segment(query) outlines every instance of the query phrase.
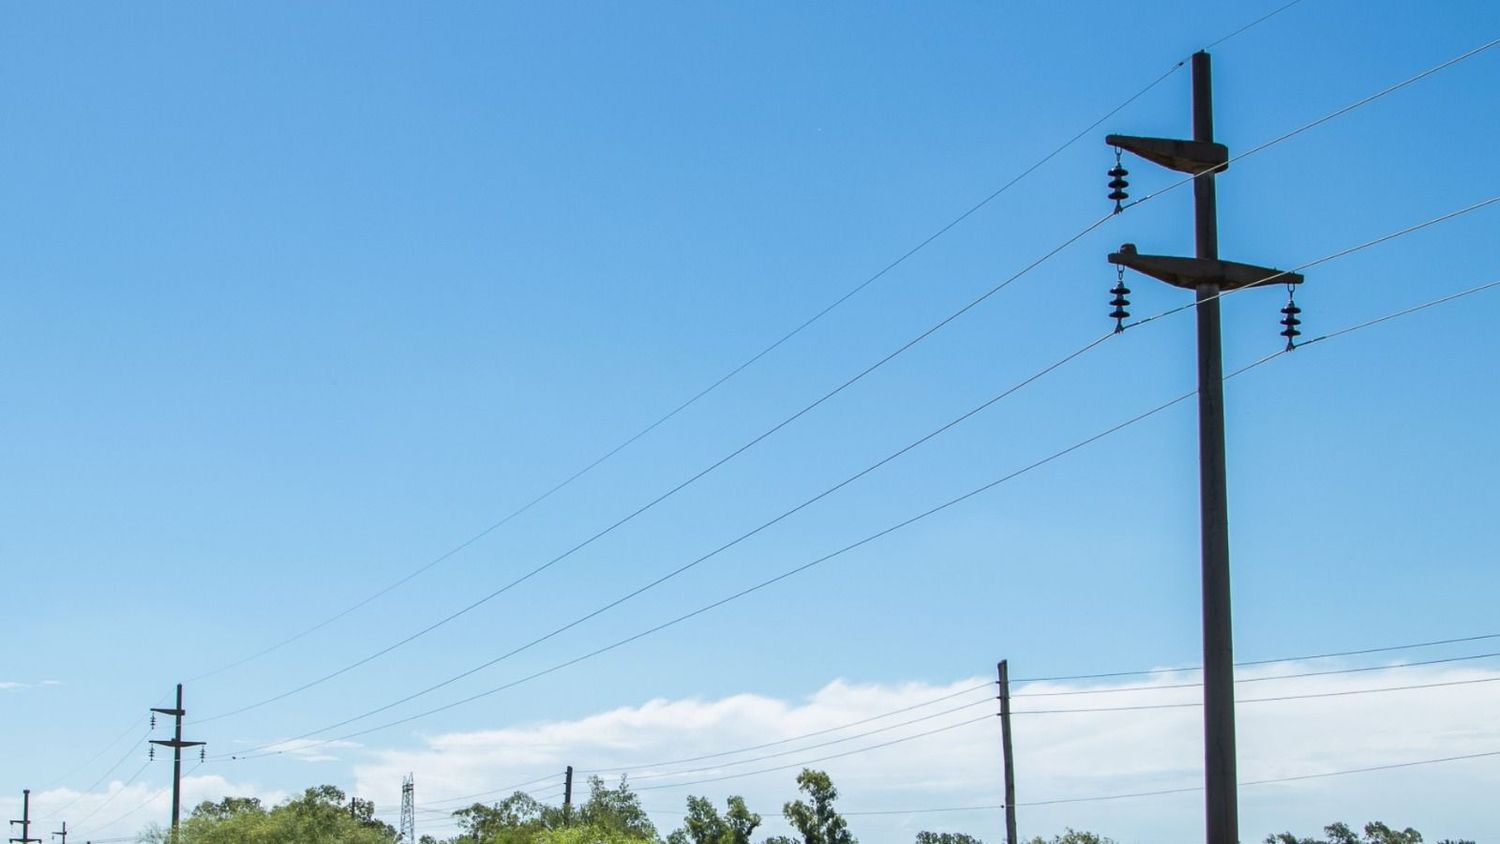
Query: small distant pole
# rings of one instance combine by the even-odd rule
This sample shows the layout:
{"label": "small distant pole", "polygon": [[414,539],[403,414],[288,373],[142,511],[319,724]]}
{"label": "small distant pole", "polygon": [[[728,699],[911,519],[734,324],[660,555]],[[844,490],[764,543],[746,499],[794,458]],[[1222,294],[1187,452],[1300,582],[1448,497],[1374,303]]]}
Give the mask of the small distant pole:
{"label": "small distant pole", "polygon": [[170,740],[152,740],[150,744],[173,748],[174,757],[171,826],[171,841],[176,842],[178,838],[180,819],[182,765],[182,749],[186,747],[203,746],[206,742],[196,741],[183,741],[182,736],[183,719],[186,713],[183,707],[183,685],[179,683],[176,687],[175,707],[170,709],[164,708],[152,708],[152,712],[174,716],[174,737]]}
{"label": "small distant pole", "polygon": [[30,790],[26,788],[23,792],[23,817],[18,820],[11,820],[9,824],[21,826],[21,837],[17,838],[13,837],[8,840],[13,844],[40,844],[41,839],[29,837],[29,800]]}
{"label": "small distant pole", "polygon": [[60,844],[67,844],[67,838],[68,834],[65,820],[62,824],[62,828],[60,831],[52,833],[53,838],[60,838]]}
{"label": "small distant pole", "polygon": [[1008,676],[1008,660],[1001,660],[998,664],[998,674],[1004,774],[1004,794],[1006,837],[1007,844],[1017,844],[1017,831],[1015,797],[1014,766],[1011,726],[1010,696]]}
{"label": "small distant pole", "polygon": [[565,778],[564,807],[563,806],[564,821],[565,825],[571,823],[571,811],[573,787],[573,778],[574,770],[572,765],[566,767]]}

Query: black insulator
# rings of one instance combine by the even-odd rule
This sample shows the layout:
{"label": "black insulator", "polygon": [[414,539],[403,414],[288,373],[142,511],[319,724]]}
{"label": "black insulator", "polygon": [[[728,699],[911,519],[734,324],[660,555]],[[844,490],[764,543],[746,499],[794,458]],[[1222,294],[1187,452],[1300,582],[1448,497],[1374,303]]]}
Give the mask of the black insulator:
{"label": "black insulator", "polygon": [[206,748],[200,748],[200,762],[206,762]]}
{"label": "black insulator", "polygon": [[148,747],[148,760],[154,761],[154,746]]}
{"label": "black insulator", "polygon": [[1128,311],[1123,310],[1123,308],[1117,307],[1110,315],[1110,317],[1118,320],[1122,320],[1129,317],[1130,315]]}
{"label": "black insulator", "polygon": [[1123,201],[1129,198],[1124,189],[1130,185],[1124,178],[1129,173],[1119,162],[1119,153],[1117,149],[1117,160],[1115,166],[1107,172],[1111,179],[1107,186],[1111,188],[1111,192],[1107,197],[1115,203],[1114,213],[1120,213],[1123,209]]}
{"label": "black insulator", "polygon": [[1280,323],[1285,327],[1280,335],[1287,338],[1287,351],[1295,349],[1295,338],[1302,333],[1296,328],[1302,321],[1295,316],[1302,311],[1293,301],[1289,300],[1288,305],[1281,310],[1284,316]]}
{"label": "black insulator", "polygon": [[156,717],[153,713],[150,718],[150,726],[153,730],[156,726]]}

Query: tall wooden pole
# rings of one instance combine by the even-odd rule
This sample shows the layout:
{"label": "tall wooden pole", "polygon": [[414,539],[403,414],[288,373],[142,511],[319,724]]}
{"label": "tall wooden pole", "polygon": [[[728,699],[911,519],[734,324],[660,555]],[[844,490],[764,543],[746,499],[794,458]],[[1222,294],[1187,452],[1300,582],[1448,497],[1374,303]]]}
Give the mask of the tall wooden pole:
{"label": "tall wooden pole", "polygon": [[1015,798],[1014,767],[1011,727],[1010,695],[1008,677],[1008,662],[1002,659],[998,665],[999,692],[1004,776],[1004,794],[1006,837],[1007,844],[1017,844],[1017,832]]}

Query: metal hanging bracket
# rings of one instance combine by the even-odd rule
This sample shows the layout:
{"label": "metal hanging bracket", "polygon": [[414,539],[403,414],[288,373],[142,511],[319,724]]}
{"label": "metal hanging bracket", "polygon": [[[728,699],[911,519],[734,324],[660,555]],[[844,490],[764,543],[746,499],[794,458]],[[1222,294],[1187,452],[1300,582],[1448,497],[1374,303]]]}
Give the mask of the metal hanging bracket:
{"label": "metal hanging bracket", "polygon": [[1181,288],[1193,290],[1204,284],[1216,284],[1221,291],[1276,284],[1297,285],[1304,281],[1301,274],[1235,262],[1212,259],[1137,254],[1135,244],[1123,244],[1120,251],[1108,254],[1108,261]]}
{"label": "metal hanging bracket", "polygon": [[1195,141],[1111,134],[1105,137],[1106,144],[1121,148],[1147,160],[1172,170],[1197,175],[1209,172],[1222,172],[1228,168],[1229,154],[1226,145],[1210,141]]}

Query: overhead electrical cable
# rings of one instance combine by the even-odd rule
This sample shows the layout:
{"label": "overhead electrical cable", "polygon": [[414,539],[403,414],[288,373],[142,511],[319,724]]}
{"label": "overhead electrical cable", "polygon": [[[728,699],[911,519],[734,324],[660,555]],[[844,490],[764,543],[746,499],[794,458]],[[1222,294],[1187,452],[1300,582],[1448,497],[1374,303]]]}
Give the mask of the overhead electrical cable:
{"label": "overhead electrical cable", "polygon": [[590,774],[613,773],[691,763],[765,749],[862,725],[898,714],[901,714],[995,686],[994,680],[948,694],[854,721],[774,741],[720,752],[656,762],[626,766],[594,768],[583,772]]}
{"label": "overhead electrical cable", "polygon": [[[723,552],[749,539],[949,430],[1086,353],[1115,335],[1107,332],[1067,354],[968,411],[856,473],[716,548],[585,614],[477,665],[402,697],[338,722],[292,737],[289,741],[301,740],[363,720],[432,693],[526,651],[602,614],[688,571]],[[1336,252],[1309,262],[1301,267],[1326,263],[1390,241],[1396,238],[1489,206],[1500,201],[1500,195],[1492,198]],[[204,720],[217,720],[294,693],[297,689],[267,700]],[[1178,307],[1162,313],[1180,313],[1185,309]],[[1138,324],[1150,322],[1159,317],[1144,318]]]}
{"label": "overhead electrical cable", "polygon": [[[609,644],[503,684],[430,709],[334,738],[315,741],[305,746],[318,746],[374,733],[474,702],[604,654],[745,597],[950,508],[1175,406],[1197,394],[1194,389],[1012,472],[822,556],[689,612]],[[1500,286],[1499,279],[1309,340],[1299,348],[1347,334]],[[1289,352],[1279,350],[1225,375],[1226,381],[1259,367]],[[226,758],[249,759],[280,754],[274,748],[288,740],[263,745],[246,753]]]}
{"label": "overhead electrical cable", "polygon": [[623,604],[673,579],[770,528],[950,430],[1081,356],[1114,336],[1115,332],[1106,332],[953,419],[855,473],[732,539],[623,595],[488,660],[403,697],[389,702],[338,723],[326,726],[323,730],[336,729],[373,716],[432,693],[522,653]]}
{"label": "overhead electrical cable", "polygon": [[[1401,663],[1294,673],[1234,679],[1235,684],[1285,680],[1369,672],[1395,670],[1500,657],[1500,651],[1477,654]],[[1154,691],[1201,687],[1202,683],[1177,683],[1173,684],[1144,685],[1046,692],[1020,692],[1011,694],[1011,698],[1057,697]],[[1281,662],[1289,662],[1307,658],[1291,658]],[[1197,671],[1202,669],[1182,669],[1181,672]],[[1013,684],[1029,681],[1012,680]]]}
{"label": "overhead electrical cable", "polygon": [[[1330,652],[1294,657],[1268,658],[1236,662],[1234,667],[1247,667],[1297,661],[1307,661],[1367,655],[1500,639],[1500,632],[1479,635],[1360,649]],[[1178,668],[1158,668],[1141,670],[1086,674],[1060,675],[1012,679],[1013,683],[1029,683],[1110,678],[1196,671],[1202,671],[1201,666]],[[1483,285],[1454,295],[1465,296],[1481,291],[1492,285]],[[1419,307],[1429,307],[1448,301],[1446,297]],[[1408,312],[1398,312],[1390,317],[1404,315]]]}
{"label": "overhead electrical cable", "polygon": [[[1090,224],[1012,275],[812,402],[703,469],[565,551],[460,609],[417,631],[356,661],[301,685],[239,708],[201,719],[202,723],[240,714],[286,698],[326,682],[389,653],[453,621],[557,564],[684,489],[852,386],[973,309],[1117,215],[1110,213]],[[1230,159],[1237,160],[1258,153],[1455,65],[1500,43],[1497,39],[1274,138]],[[1194,177],[1188,177],[1131,203],[1127,207],[1144,203],[1191,182]],[[1481,204],[1457,213],[1465,213],[1489,203]]]}
{"label": "overhead electrical cable", "polygon": [[928,730],[911,735],[852,750],[774,767],[713,777],[678,783],[651,785],[634,788],[635,791],[644,791],[686,787],[794,769],[850,756],[878,750],[943,733],[997,718],[995,712],[983,716]]}
{"label": "overhead electrical cable", "polygon": [[364,657],[296,687],[235,709],[197,720],[200,724],[244,713],[284,699],[333,679],[368,663],[424,636],[504,594],[585,548],[699,480],[820,406],[944,328],[1113,218],[1115,214],[1109,213],[1099,218],[1002,281],[813,401],[730,452],[609,525],[511,581],[417,631]]}
{"label": "overhead electrical cable", "polygon": [[[567,487],[735,377],[897,268],[989,204],[1160,84],[1185,65],[1185,58],[1131,95],[892,261],[692,396],[550,488],[468,538],[414,570],[332,616],[254,653],[192,678],[190,682],[219,674],[274,652],[336,622],[400,587],[454,556]],[[1225,38],[1239,34],[1247,26]]]}
{"label": "overhead electrical cable", "polygon": [[[1240,787],[1258,786],[1407,768],[1486,758],[1500,757],[1500,751],[1483,752],[1299,775],[1244,781],[1239,782]],[[1016,802],[1016,807],[1034,807],[1117,800],[1198,792],[1202,791],[1201,785],[1188,787],[1046,800]],[[993,804],[931,808],[876,810],[841,810],[839,814],[849,816],[906,815],[1004,810],[1007,806],[1003,803]]]}

